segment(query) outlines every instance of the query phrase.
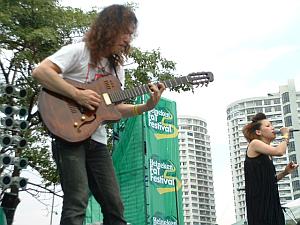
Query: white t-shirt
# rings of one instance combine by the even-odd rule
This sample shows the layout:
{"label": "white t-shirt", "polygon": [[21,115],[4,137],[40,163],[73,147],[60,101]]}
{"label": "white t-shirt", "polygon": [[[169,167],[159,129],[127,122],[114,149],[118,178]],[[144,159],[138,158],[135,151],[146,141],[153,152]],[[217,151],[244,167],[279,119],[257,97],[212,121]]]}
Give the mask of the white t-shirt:
{"label": "white t-shirt", "polygon": [[[72,44],[63,47],[52,55],[47,58],[54,63],[60,68],[62,72],[61,77],[70,79],[84,83],[90,82],[96,80],[101,77],[108,75],[116,75],[114,70],[110,68],[108,60],[104,57],[95,69],[92,67],[90,61],[90,53],[85,44],[85,42],[81,42]],[[94,133],[91,138],[96,141],[107,145],[107,135],[105,125],[101,125]],[[116,67],[117,75],[123,87],[125,78],[124,73],[123,67]]]}

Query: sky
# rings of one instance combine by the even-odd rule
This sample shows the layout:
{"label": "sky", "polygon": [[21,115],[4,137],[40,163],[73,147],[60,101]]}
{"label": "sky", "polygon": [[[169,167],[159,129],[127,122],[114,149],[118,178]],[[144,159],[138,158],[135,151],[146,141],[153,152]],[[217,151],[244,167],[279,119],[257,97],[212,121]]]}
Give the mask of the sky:
{"label": "sky", "polygon": [[[185,75],[194,72],[209,71],[213,73],[215,80],[206,87],[197,87],[194,93],[190,92],[177,94],[173,92],[165,91],[164,97],[176,101],[178,114],[197,116],[205,120],[208,125],[208,130],[211,140],[212,157],[217,219],[218,225],[229,225],[235,222],[227,133],[226,118],[226,108],[233,102],[246,98],[265,96],[269,93],[278,92],[280,85],[286,85],[289,78],[295,80],[296,90],[300,91],[300,28],[300,1],[284,1],[254,0],[250,1],[230,0],[225,1],[187,0],[149,0],[137,1],[138,6],[136,13],[139,20],[138,35],[132,44],[144,50],[155,50],[159,49],[163,57],[176,63],[176,74]],[[21,193],[21,202],[17,210],[14,225],[38,224],[43,225],[51,224],[49,211],[45,210],[45,206],[32,199],[27,193]],[[63,0],[61,4],[88,10],[94,7],[98,8],[112,4],[122,4],[128,1],[102,0],[88,0],[84,1],[74,0]],[[52,224],[58,224],[61,204],[56,197],[55,203],[57,214],[53,216]],[[51,198],[47,200],[51,204]]]}

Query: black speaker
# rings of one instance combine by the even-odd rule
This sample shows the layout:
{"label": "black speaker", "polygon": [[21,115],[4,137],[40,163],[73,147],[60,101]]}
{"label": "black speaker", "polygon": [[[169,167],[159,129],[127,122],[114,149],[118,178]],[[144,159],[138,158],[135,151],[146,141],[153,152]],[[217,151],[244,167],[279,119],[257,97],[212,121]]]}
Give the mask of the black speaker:
{"label": "black speaker", "polygon": [[0,144],[2,147],[6,147],[10,145],[11,145],[12,141],[12,137],[9,135],[5,134],[1,136],[0,139]]}
{"label": "black speaker", "polygon": [[12,180],[11,176],[10,176],[6,174],[0,177],[0,186],[3,188],[7,188],[12,184]]}
{"label": "black speaker", "polygon": [[25,148],[27,145],[27,140],[25,138],[17,136],[14,136],[12,139],[13,144],[15,144],[17,148]]}
{"label": "black speaker", "polygon": [[5,114],[7,116],[11,116],[14,112],[13,106],[6,104],[4,104],[0,106],[0,108],[1,112]]}
{"label": "black speaker", "polygon": [[14,96],[17,96],[19,98],[25,98],[27,95],[27,90],[23,88],[19,89],[17,89],[17,94]]}
{"label": "black speaker", "polygon": [[11,117],[3,117],[5,118],[1,118],[1,123],[4,127],[9,128],[13,128],[14,122],[13,118]]}
{"label": "black speaker", "polygon": [[13,160],[13,158],[7,154],[4,154],[0,155],[0,165],[6,167],[12,164]]}
{"label": "black speaker", "polygon": [[15,114],[19,116],[19,117],[23,117],[27,116],[28,112],[27,108],[23,107],[14,107]]}
{"label": "black speaker", "polygon": [[23,131],[27,129],[29,125],[28,121],[24,120],[14,120],[14,128],[20,130],[22,130]]}
{"label": "black speaker", "polygon": [[12,181],[11,185],[13,185],[17,187],[17,188],[21,188],[22,190],[26,189],[28,179],[21,177],[12,177]]}
{"label": "black speaker", "polygon": [[13,164],[20,169],[26,169],[28,165],[28,159],[26,158],[15,157],[13,161]]}
{"label": "black speaker", "polygon": [[12,96],[14,94],[15,90],[14,86],[12,85],[6,85],[2,87],[2,93],[8,96]]}

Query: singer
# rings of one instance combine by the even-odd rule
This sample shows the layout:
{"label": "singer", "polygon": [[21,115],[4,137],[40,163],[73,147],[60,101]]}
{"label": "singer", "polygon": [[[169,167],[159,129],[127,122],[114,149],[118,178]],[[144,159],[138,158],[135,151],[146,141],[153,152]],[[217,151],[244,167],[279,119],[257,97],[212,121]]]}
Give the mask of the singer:
{"label": "singer", "polygon": [[244,126],[243,133],[249,144],[246,153],[246,157],[244,163],[245,183],[246,201],[248,225],[285,225],[285,220],[284,215],[281,207],[277,182],[297,168],[297,164],[293,162],[288,163],[284,170],[276,175],[275,167],[274,167],[272,159],[273,156],[283,156],[286,152],[287,147],[289,140],[289,129],[284,127],[280,129],[283,139],[276,147],[271,146],[271,142],[275,139],[276,135],[273,126],[263,113],[258,113],[252,118],[252,122]]}

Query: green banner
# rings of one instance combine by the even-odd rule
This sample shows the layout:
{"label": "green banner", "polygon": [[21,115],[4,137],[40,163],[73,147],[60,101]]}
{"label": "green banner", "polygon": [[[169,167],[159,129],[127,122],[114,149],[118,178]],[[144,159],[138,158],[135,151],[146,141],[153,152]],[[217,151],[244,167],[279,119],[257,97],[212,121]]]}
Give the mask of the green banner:
{"label": "green banner", "polygon": [[0,225],[7,225],[7,222],[5,213],[2,207],[0,207]]}
{"label": "green banner", "polygon": [[153,225],[174,225],[183,224],[182,195],[182,183],[180,173],[179,148],[178,143],[178,131],[177,120],[176,103],[172,101],[162,98],[157,106],[152,110],[146,113],[144,117],[145,131],[145,139],[147,152],[145,162],[148,164],[146,165],[149,184],[148,195],[148,211],[151,221],[148,222]]}

